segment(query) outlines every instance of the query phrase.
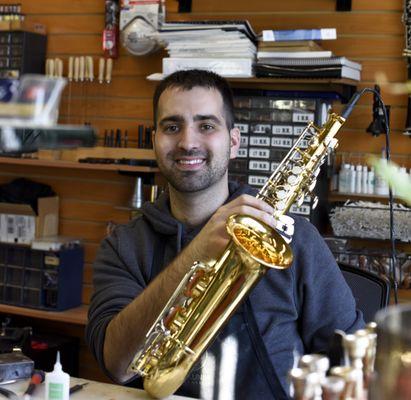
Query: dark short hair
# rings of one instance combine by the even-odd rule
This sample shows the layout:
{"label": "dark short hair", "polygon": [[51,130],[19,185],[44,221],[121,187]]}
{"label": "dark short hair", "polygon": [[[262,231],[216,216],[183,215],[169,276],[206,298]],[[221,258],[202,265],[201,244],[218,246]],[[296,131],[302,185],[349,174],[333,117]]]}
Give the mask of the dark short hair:
{"label": "dark short hair", "polygon": [[204,70],[193,69],[189,70],[178,71],[169,75],[158,84],[153,97],[153,113],[155,130],[157,125],[158,103],[161,95],[167,88],[180,88],[184,90],[190,90],[196,87],[202,87],[216,90],[221,94],[224,106],[226,124],[228,129],[231,130],[234,125],[234,104],[232,91],[226,79],[215,73]]}

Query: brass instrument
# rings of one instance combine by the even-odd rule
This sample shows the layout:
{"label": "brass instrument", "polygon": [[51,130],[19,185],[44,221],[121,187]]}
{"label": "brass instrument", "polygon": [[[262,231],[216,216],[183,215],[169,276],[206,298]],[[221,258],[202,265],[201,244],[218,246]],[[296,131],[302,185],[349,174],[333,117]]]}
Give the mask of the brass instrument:
{"label": "brass instrument", "polygon": [[[206,263],[196,262],[186,275],[147,334],[144,346],[135,356],[127,371],[139,373],[144,379],[144,388],[152,397],[161,398],[174,393],[183,383],[194,364],[198,360],[245,297],[264,275],[269,268],[284,269],[291,265],[293,258],[291,248],[284,237],[275,230],[261,222],[245,215],[231,215],[227,222],[227,230],[232,239],[218,260]],[[334,149],[337,145],[337,141],[334,137],[345,121],[343,117],[331,113],[321,129],[310,122],[289,152],[256,196],[269,203],[275,210],[273,215],[277,221],[284,221],[285,214],[294,202],[301,205],[306,195],[311,195],[316,183],[316,177],[329,149]]]}
{"label": "brass instrument", "polygon": [[289,372],[289,379],[293,387],[293,400],[317,400],[321,399],[332,400],[365,400],[369,391],[369,384],[374,375],[374,364],[376,348],[376,335],[375,331],[376,327],[374,322],[367,324],[366,329],[360,329],[352,334],[346,334],[341,331],[337,332],[342,335],[342,342],[345,354],[344,359],[345,365],[332,367],[329,371],[329,376],[326,376],[329,365],[329,361],[327,357],[319,354],[307,354],[301,357],[297,368],[292,368]]}

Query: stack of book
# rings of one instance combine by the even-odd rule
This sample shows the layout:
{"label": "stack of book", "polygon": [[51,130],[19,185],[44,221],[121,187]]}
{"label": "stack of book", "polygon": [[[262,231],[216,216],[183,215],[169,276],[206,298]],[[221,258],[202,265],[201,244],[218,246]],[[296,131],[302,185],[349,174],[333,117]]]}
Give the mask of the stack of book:
{"label": "stack of book", "polygon": [[195,21],[191,22],[168,22],[163,24],[159,30],[158,38],[168,51],[169,57],[163,58],[163,75],[167,75],[179,70],[197,68],[210,70],[226,77],[252,77],[255,58],[257,37],[248,21]]}
{"label": "stack of book", "polygon": [[336,39],[336,29],[302,29],[300,30],[270,31],[263,31],[258,43],[257,61],[255,70],[257,77],[309,78],[347,78],[359,81],[361,77],[361,65],[344,57],[335,57],[331,51],[324,50],[315,40],[331,40]]}

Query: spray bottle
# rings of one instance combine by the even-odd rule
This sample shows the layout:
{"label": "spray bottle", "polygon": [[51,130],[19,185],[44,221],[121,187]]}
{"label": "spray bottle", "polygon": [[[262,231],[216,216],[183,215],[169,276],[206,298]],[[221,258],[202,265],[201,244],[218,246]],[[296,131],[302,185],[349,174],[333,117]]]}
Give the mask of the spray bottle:
{"label": "spray bottle", "polygon": [[62,366],[60,362],[60,354],[61,353],[57,352],[57,358],[54,367],[53,371],[46,374],[45,381],[46,400],[69,400],[70,376],[62,370]]}

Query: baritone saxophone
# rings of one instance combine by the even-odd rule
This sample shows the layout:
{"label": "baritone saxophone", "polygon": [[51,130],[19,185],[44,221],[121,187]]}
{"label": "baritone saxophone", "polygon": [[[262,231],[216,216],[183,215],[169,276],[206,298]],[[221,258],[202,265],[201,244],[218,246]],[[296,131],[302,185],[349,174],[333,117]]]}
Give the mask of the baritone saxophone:
{"label": "baritone saxophone", "polygon": [[224,325],[250,291],[260,280],[269,268],[284,269],[291,265],[293,257],[287,234],[293,228],[287,221],[293,220],[285,215],[293,203],[301,205],[305,197],[312,194],[320,168],[326,157],[329,150],[337,146],[336,134],[345,121],[343,117],[330,112],[327,122],[321,127],[315,126],[313,122],[309,123],[281,163],[258,193],[257,197],[269,203],[275,210],[273,215],[276,220],[284,223],[282,234],[263,223],[246,215],[233,215],[228,218],[226,227],[231,239],[223,253],[219,259],[208,263],[196,262],[183,279],[147,334],[145,343],[132,360],[128,371],[137,373],[144,378],[144,389],[152,396],[158,398],[165,397],[173,393],[182,385],[194,364],[211,343]]}

